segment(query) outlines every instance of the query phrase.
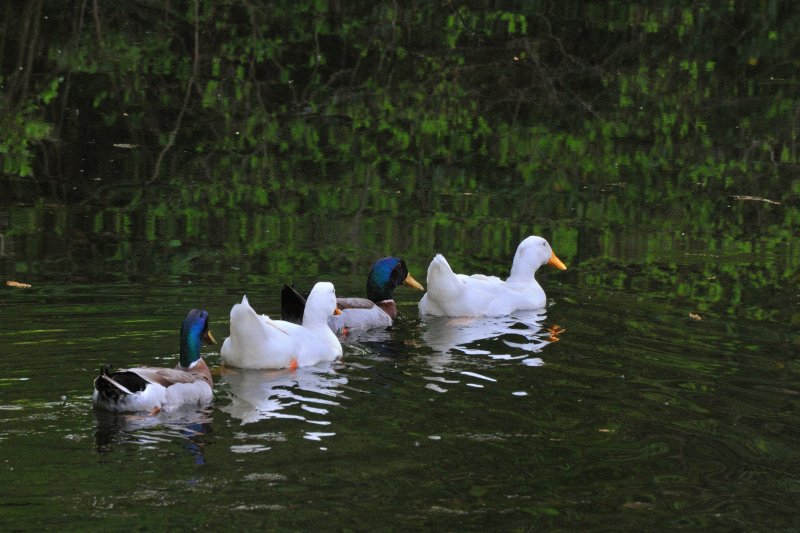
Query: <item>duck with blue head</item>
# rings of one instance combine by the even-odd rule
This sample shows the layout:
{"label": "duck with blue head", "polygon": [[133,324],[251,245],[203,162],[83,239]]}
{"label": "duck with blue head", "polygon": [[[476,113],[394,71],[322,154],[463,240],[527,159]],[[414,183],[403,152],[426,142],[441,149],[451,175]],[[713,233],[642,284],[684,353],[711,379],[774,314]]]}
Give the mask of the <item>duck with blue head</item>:
{"label": "duck with blue head", "polygon": [[[366,329],[391,326],[397,316],[397,307],[393,297],[393,292],[398,286],[403,285],[419,290],[424,290],[423,286],[414,279],[409,272],[405,261],[397,257],[384,257],[373,264],[367,279],[367,298],[351,297],[337,298],[337,306],[341,311],[341,315],[329,318],[329,327],[339,334],[346,329]],[[300,323],[306,298],[293,287],[284,286],[281,295],[281,307],[283,320]]]}
{"label": "duck with blue head", "polygon": [[178,365],[173,368],[143,366],[114,370],[111,364],[104,365],[94,383],[92,398],[95,408],[121,412],[147,412],[154,414],[164,409],[171,410],[185,404],[203,404],[209,402],[213,396],[212,387],[213,383],[210,371],[201,356],[201,343],[216,344],[209,328],[209,316],[206,310],[194,309],[188,313],[182,324],[180,335],[180,357]]}

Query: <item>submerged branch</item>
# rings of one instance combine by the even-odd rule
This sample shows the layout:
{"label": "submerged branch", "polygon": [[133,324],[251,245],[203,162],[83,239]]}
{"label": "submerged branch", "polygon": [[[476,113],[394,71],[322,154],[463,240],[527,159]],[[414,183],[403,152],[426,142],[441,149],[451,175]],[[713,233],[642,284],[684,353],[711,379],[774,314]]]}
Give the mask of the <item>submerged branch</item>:
{"label": "submerged branch", "polygon": [[733,195],[732,198],[736,200],[745,201],[758,201],[774,205],[782,205],[781,202],[761,197],[746,195]]}

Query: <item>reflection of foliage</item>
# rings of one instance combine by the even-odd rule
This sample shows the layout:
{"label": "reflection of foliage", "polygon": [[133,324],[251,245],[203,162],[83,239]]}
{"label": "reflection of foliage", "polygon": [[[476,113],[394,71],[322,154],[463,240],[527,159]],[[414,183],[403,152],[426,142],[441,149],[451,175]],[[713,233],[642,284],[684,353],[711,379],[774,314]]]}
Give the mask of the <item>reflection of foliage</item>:
{"label": "reflection of foliage", "polygon": [[[312,276],[318,272],[353,273],[381,254],[402,253],[422,272],[433,251],[455,251],[454,267],[502,274],[517,242],[528,233],[546,234],[567,262],[586,261],[580,283],[598,287],[660,291],[704,305],[747,305],[747,291],[779,288],[795,281],[800,259],[791,243],[798,224],[797,123],[800,108],[794,64],[799,14],[790,4],[773,0],[753,5],[731,2],[713,10],[704,1],[660,3],[658,8],[626,4],[510,2],[499,11],[489,3],[440,2],[404,3],[290,1],[252,2],[109,3],[36,1],[9,4],[2,48],[3,93],[0,97],[0,147],[5,175],[25,178],[0,181],[0,198],[26,200],[42,196],[111,205],[66,236],[67,211],[51,221],[43,205],[14,218],[6,234],[36,257],[36,250],[60,251],[70,264],[15,263],[16,272],[145,275],[151,271],[168,274]],[[33,222],[51,227],[57,243],[27,225]],[[733,199],[738,194],[766,197],[782,205]]]}
{"label": "reflection of foliage", "polygon": [[[309,282],[321,275],[338,276],[360,288],[372,260],[383,255],[401,254],[414,274],[421,278],[434,251],[445,252],[456,270],[506,274],[515,245],[528,233],[545,234],[571,269],[565,273],[542,271],[545,287],[591,294],[591,288],[639,297],[660,298],[701,313],[743,315],[753,319],[796,320],[784,314],[791,308],[785,288],[796,285],[800,261],[792,231],[799,223],[797,210],[790,210],[787,221],[781,207],[742,202],[716,205],[706,197],[695,200],[703,208],[660,215],[663,204],[643,204],[616,191],[600,197],[533,192],[524,202],[514,201],[508,193],[456,194],[427,199],[422,194],[375,187],[367,194],[363,211],[349,192],[334,185],[320,185],[309,191],[269,193],[269,201],[258,209],[210,208],[191,202],[154,201],[136,208],[106,208],[86,218],[87,209],[54,209],[46,205],[11,210],[7,237],[15,244],[7,267],[27,281],[42,279],[108,280],[187,279],[198,282],[253,285],[260,291],[276,290],[283,281]],[[572,222],[559,213],[575,210],[581,216]]]}

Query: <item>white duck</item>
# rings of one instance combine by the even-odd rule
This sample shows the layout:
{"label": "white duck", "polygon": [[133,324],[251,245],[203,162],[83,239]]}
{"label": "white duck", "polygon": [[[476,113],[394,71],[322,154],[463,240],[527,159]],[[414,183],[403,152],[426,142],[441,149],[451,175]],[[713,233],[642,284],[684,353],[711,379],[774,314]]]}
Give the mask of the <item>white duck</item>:
{"label": "white duck", "polygon": [[329,315],[337,313],[335,289],[331,282],[318,282],[313,288],[306,303],[302,325],[280,320],[273,320],[265,315],[258,315],[249,304],[245,295],[241,303],[232,306],[230,317],[230,336],[224,341],[221,351],[222,363],[231,366],[250,369],[291,368],[311,366],[323,361],[332,361],[342,355],[342,347],[337,337],[328,326],[327,322]]}
{"label": "white duck", "polygon": [[520,243],[515,254],[509,277],[504,281],[497,277],[477,274],[470,276],[454,273],[444,256],[437,254],[429,265],[427,276],[427,292],[420,301],[419,309],[422,314],[440,316],[470,317],[493,316],[504,316],[517,310],[543,308],[546,302],[545,293],[534,276],[539,267],[548,264],[562,270],[567,268],[564,264],[554,253],[546,240],[537,236],[529,236]]}

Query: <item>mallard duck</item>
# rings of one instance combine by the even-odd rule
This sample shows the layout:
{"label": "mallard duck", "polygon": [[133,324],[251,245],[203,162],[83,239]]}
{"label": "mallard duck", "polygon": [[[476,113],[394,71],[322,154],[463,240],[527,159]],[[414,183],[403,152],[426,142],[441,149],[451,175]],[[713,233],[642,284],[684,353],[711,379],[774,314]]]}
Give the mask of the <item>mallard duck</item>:
{"label": "mallard duck", "polygon": [[318,282],[310,293],[304,309],[302,325],[282,320],[273,320],[265,315],[258,315],[249,304],[245,295],[241,303],[232,306],[230,318],[230,335],[222,344],[221,355],[223,363],[234,367],[254,369],[283,368],[294,368],[314,365],[322,361],[334,360],[342,355],[342,348],[339,340],[327,324],[328,317],[337,311],[335,289],[331,282]]}
{"label": "mallard duck", "polygon": [[99,408],[111,411],[147,411],[154,414],[163,409],[170,410],[184,404],[195,403],[206,403],[212,399],[212,379],[210,371],[200,354],[202,341],[212,345],[216,343],[209,329],[208,313],[204,310],[194,309],[188,313],[181,327],[179,364],[173,368],[151,367],[135,367],[114,371],[111,364],[104,365],[94,383],[92,399],[94,405]]}
{"label": "mallard duck", "polygon": [[420,313],[428,315],[465,317],[503,316],[517,310],[543,308],[546,301],[545,293],[534,276],[540,266],[548,264],[564,271],[567,267],[554,253],[546,240],[537,236],[529,236],[521,242],[516,251],[509,276],[505,281],[497,277],[477,274],[470,276],[454,273],[444,256],[437,254],[429,265],[427,276],[428,291],[422,298],[419,304]]}
{"label": "mallard duck", "polygon": [[[345,329],[367,329],[392,325],[397,316],[397,308],[392,293],[400,284],[423,291],[424,287],[415,280],[408,271],[405,261],[396,257],[385,257],[375,262],[368,276],[367,283],[367,298],[351,297],[337,299],[337,307],[342,311],[341,315],[327,321],[333,332],[340,333]],[[284,286],[281,296],[282,314],[284,320],[297,323],[301,321],[306,298],[292,287]]]}

